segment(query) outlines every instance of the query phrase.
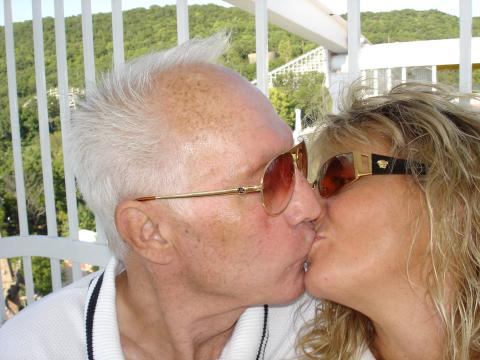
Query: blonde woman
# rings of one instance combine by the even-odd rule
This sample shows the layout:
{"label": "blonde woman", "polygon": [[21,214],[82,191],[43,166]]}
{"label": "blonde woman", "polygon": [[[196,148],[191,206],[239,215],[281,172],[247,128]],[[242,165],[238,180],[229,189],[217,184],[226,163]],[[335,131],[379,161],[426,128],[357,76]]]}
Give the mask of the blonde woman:
{"label": "blonde woman", "polygon": [[321,164],[317,179],[318,197],[323,211],[316,225],[317,237],[309,256],[309,268],[305,280],[308,291],[318,300],[316,320],[306,328],[300,341],[300,347],[308,359],[333,359],[337,360],[364,359],[445,359],[477,359],[480,352],[480,114],[469,106],[459,105],[459,95],[436,85],[404,84],[394,88],[386,95],[367,98],[360,88],[351,92],[349,103],[340,114],[330,116],[312,147],[314,157]]}

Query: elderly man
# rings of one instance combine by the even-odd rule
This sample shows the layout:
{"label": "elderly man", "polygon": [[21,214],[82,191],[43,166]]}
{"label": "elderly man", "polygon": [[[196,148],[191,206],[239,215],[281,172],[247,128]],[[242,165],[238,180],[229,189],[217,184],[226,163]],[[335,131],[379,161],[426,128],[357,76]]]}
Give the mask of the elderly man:
{"label": "elderly man", "polygon": [[144,56],[105,76],[89,94],[73,118],[70,130],[71,156],[77,181],[84,198],[103,224],[114,256],[104,271],[75,283],[25,310],[0,330],[1,359],[168,359],[284,359],[295,354],[295,327],[292,323],[294,305],[279,307],[265,305],[290,303],[303,293],[304,262],[315,236],[312,222],[321,211],[305,178],[306,156],[304,144],[293,147],[292,132],[277,115],[266,98],[246,80],[231,70],[211,63],[226,49],[227,38],[218,35],[203,41],[194,41],[168,51]]}

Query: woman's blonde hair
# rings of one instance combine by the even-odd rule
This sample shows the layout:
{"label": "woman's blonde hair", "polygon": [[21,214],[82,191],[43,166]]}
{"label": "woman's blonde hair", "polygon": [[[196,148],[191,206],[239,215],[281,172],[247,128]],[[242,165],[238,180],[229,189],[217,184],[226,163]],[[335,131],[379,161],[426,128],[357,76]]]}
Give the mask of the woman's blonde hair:
{"label": "woman's blonde hair", "polygon": [[[419,162],[428,166],[428,174],[423,176],[413,174],[414,179],[424,192],[429,219],[430,237],[427,253],[431,260],[432,269],[427,278],[428,294],[440,317],[446,334],[443,360],[472,359],[480,353],[480,113],[469,105],[459,105],[476,96],[463,95],[443,86],[428,84],[408,83],[396,86],[386,95],[366,97],[364,88],[353,85],[339,114],[328,116],[312,146],[312,150],[345,143],[368,143],[372,137],[385,139],[391,146],[392,154],[412,162]],[[359,358],[363,351],[372,344],[375,334],[372,324],[366,316],[354,310],[330,301],[319,301],[316,319],[304,329],[299,344],[306,358],[343,360]]]}

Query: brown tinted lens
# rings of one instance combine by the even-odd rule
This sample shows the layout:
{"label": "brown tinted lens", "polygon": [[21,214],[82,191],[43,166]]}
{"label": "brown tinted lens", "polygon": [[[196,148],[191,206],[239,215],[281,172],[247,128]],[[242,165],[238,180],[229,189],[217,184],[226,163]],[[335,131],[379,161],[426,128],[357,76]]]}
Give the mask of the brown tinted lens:
{"label": "brown tinted lens", "polygon": [[308,158],[306,146],[304,142],[301,142],[298,147],[296,151],[296,164],[298,169],[307,179],[308,175]]}
{"label": "brown tinted lens", "polygon": [[292,154],[288,153],[284,153],[272,160],[269,164],[265,172],[263,179],[263,200],[266,211],[271,215],[276,215],[283,211],[288,204],[293,192],[294,186],[294,177],[295,171]]}
{"label": "brown tinted lens", "polygon": [[353,154],[349,153],[335,156],[324,163],[319,172],[319,176],[318,180],[319,184],[319,192],[322,197],[328,197],[332,195],[345,185],[355,179],[355,171],[354,169]]}

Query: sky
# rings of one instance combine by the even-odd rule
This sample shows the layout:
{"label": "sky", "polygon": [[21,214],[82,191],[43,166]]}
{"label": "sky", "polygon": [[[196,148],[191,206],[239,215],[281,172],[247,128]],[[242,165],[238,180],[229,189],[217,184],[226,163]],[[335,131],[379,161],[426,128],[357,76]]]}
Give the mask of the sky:
{"label": "sky", "polygon": [[[424,10],[435,9],[450,14],[458,16],[459,0],[360,0],[360,11],[371,11],[375,12],[397,10],[408,8],[419,10]],[[13,17],[14,22],[28,20],[32,19],[31,0],[11,0]],[[161,6],[169,4],[175,4],[176,0],[122,0],[122,9],[126,10],[139,7],[149,8],[152,4]],[[322,2],[335,13],[339,14],[343,14],[347,12],[347,0],[317,0]],[[64,0],[65,16],[78,15],[81,11],[81,0]],[[93,13],[104,12],[111,12],[111,0],[91,0]],[[53,16],[54,12],[53,0],[42,0],[42,12],[43,16]],[[187,4],[204,4],[211,3],[227,7],[231,6],[227,2],[219,0],[190,0]],[[480,0],[472,0],[473,8],[473,16],[480,16]],[[3,25],[4,14],[3,13],[3,0],[1,0],[2,4],[0,8],[0,24]],[[289,0],[293,2],[296,0]]]}

